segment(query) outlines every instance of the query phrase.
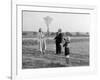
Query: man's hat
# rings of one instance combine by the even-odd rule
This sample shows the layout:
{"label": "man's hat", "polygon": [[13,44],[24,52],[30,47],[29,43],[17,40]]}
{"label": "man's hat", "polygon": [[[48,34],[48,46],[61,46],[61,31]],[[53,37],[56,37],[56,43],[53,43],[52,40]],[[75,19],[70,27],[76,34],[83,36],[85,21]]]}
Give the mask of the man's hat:
{"label": "man's hat", "polygon": [[59,30],[58,28],[58,32],[61,32],[62,31],[61,27]]}

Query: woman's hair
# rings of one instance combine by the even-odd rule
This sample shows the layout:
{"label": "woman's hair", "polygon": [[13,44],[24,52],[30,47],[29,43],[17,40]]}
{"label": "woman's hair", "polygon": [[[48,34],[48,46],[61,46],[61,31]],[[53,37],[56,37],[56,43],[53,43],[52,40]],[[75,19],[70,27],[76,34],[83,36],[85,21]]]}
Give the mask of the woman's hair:
{"label": "woman's hair", "polygon": [[43,29],[39,28],[39,32],[42,32],[42,30]]}

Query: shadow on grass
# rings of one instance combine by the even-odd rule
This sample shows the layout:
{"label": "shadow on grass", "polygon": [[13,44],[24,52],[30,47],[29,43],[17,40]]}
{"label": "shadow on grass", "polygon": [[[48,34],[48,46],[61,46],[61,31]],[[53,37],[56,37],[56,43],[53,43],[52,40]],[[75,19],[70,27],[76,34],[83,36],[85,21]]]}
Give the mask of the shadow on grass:
{"label": "shadow on grass", "polygon": [[23,63],[23,69],[38,68],[48,68],[61,67],[65,67],[67,66],[59,63],[51,63],[53,62],[49,63],[45,63],[41,61],[37,61],[39,62],[35,62],[34,64],[31,62]]}

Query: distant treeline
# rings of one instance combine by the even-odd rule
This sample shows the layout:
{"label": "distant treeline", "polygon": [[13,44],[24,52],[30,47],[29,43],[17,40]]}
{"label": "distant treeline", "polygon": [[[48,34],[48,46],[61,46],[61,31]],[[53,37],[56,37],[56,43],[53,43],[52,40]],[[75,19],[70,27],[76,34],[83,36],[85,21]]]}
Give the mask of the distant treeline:
{"label": "distant treeline", "polygon": [[[77,37],[89,37],[89,32],[62,32],[64,36],[68,36]],[[38,32],[27,31],[23,31],[22,34],[23,37],[36,37],[38,33]],[[51,37],[56,36],[56,32],[50,32],[49,35]],[[46,31],[45,34],[47,34]]]}

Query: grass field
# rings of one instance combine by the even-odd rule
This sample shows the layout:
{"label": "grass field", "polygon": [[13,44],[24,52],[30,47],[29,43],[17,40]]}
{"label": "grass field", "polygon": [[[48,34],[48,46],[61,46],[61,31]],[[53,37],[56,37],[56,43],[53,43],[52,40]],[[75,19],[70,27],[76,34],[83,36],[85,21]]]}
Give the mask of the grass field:
{"label": "grass field", "polygon": [[[65,59],[64,55],[64,51],[62,48],[62,54],[58,55],[55,54],[55,43],[53,39],[47,39],[46,44],[47,42],[47,49],[45,54],[44,55],[39,52],[38,41],[36,39],[32,38],[23,38],[22,43],[22,68],[25,69],[40,68],[44,68],[59,67],[69,67],[69,65],[67,65]],[[74,37],[71,39],[70,50],[70,56],[71,56],[70,61],[71,65],[70,63],[71,68],[73,66],[89,66],[89,38],[87,37]]]}

